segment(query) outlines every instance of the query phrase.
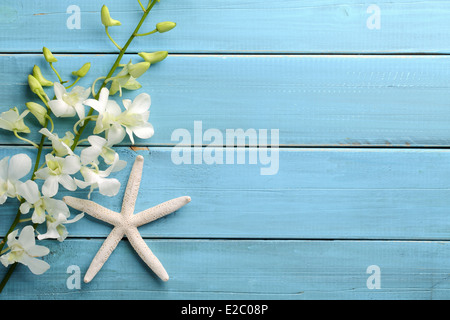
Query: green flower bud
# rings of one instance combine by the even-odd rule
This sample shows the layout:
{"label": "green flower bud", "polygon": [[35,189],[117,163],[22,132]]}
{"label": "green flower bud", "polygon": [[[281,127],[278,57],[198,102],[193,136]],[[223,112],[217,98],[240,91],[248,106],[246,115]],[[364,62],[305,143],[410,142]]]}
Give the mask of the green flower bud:
{"label": "green flower bud", "polygon": [[40,83],[34,76],[30,75],[29,74],[28,79],[29,86],[32,92],[36,94],[41,94],[39,95],[45,96],[45,92],[42,87]]}
{"label": "green flower bud", "polygon": [[46,79],[45,79],[41,72],[40,68],[36,65],[33,68],[33,77],[37,79],[42,86],[52,86],[53,84],[54,83],[50,81]]}
{"label": "green flower bud", "polygon": [[150,53],[146,53],[144,52],[138,53],[139,56],[145,60],[145,61],[150,63],[151,64],[157,63],[163,61],[168,56],[168,52],[166,51],[157,51],[159,52]]}
{"label": "green flower bud", "polygon": [[128,68],[128,73],[134,78],[138,78],[141,76],[147,71],[151,64],[148,62],[142,62],[134,65],[130,65]]}
{"label": "green flower bud", "polygon": [[30,112],[34,115],[40,124],[44,127],[45,125],[45,120],[47,113],[47,109],[42,106],[41,105],[34,102],[29,102],[25,104],[27,105],[26,106]]}
{"label": "green flower bud", "polygon": [[161,22],[156,25],[156,29],[161,33],[167,32],[171,30],[176,27],[176,23],[167,21],[165,22]]}
{"label": "green flower bud", "polygon": [[87,74],[90,69],[91,65],[91,63],[86,63],[77,71],[72,72],[73,75],[79,77],[83,77]]}
{"label": "green flower bud", "polygon": [[43,53],[46,60],[46,61],[50,63],[51,62],[57,62],[57,59],[53,56],[52,52],[48,49],[49,48],[43,47]]}
{"label": "green flower bud", "polygon": [[105,27],[116,26],[120,26],[121,24],[121,22],[117,20],[111,18],[108,7],[105,5],[103,5],[101,11],[101,19],[102,23]]}

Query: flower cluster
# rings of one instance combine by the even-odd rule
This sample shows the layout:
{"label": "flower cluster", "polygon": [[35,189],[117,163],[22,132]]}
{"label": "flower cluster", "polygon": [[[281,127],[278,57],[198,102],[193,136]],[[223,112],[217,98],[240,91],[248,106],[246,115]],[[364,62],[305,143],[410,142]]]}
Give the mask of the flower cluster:
{"label": "flower cluster", "polygon": [[[90,106],[98,112],[94,134],[87,138],[90,146],[83,149],[79,156],[72,150],[75,134],[69,131],[61,138],[47,128],[42,128],[39,132],[51,142],[52,151],[46,155],[42,168],[36,171],[31,179],[24,181],[20,180],[29,174],[33,162],[27,154],[18,154],[10,158],[6,157],[0,161],[0,204],[6,203],[7,198],[16,198],[21,202],[20,209],[21,214],[31,214],[31,221],[35,224],[46,224],[47,228],[46,233],[38,234],[38,239],[56,239],[62,242],[68,235],[65,225],[79,220],[83,215],[81,213],[71,220],[69,209],[63,201],[55,199],[61,186],[69,192],[90,187],[89,195],[96,189],[104,196],[114,196],[119,192],[120,182],[116,179],[109,176],[126,167],[126,162],[119,159],[119,155],[112,147],[121,143],[127,135],[134,144],[134,135],[143,139],[149,138],[155,133],[149,121],[150,96],[145,93],[139,94],[133,101],[123,100],[124,111],[115,100],[109,100],[109,91],[106,87],[101,90],[99,99],[89,99],[91,90],[76,86],[69,92],[59,83],[54,83],[55,99],[48,101],[49,108],[55,117],[73,117],[77,114],[81,120],[85,120],[85,107]],[[28,255],[32,256],[27,248],[36,248],[24,244],[21,239],[25,237],[29,243],[30,232],[28,228],[25,235],[15,239],[18,231],[8,236],[8,246],[11,251],[3,256],[0,260],[5,266],[16,262],[20,262]],[[15,132],[30,132],[24,121],[27,111],[21,114],[15,108],[0,114],[0,127]],[[32,272],[43,272],[42,261],[34,258],[24,260]],[[108,166],[105,170],[99,170],[102,165]],[[37,184],[42,181],[41,187]]]}
{"label": "flower cluster", "polygon": [[[0,205],[12,198],[19,202],[18,213],[6,237],[0,244],[0,262],[5,266],[17,263],[25,264],[35,274],[43,274],[50,266],[39,258],[48,254],[50,249],[35,244],[35,240],[52,239],[64,241],[68,234],[66,225],[77,221],[83,217],[83,212],[72,218],[67,204],[57,198],[60,190],[73,191],[80,189],[88,189],[88,198],[96,189],[102,195],[111,197],[116,195],[120,188],[120,181],[111,176],[125,167],[126,163],[113,148],[127,139],[134,145],[135,137],[146,140],[154,135],[154,129],[149,121],[151,100],[149,94],[141,93],[132,100],[124,99],[121,105],[110,97],[118,93],[122,96],[122,90],[136,90],[141,88],[141,84],[136,80],[149,69],[150,65],[165,60],[168,52],[138,53],[144,61],[134,64],[130,61],[126,64],[115,64],[106,77],[97,78],[90,87],[73,86],[89,72],[91,64],[87,63],[71,74],[77,78],[68,86],[53,65],[58,61],[49,49],[44,47],[43,52],[44,57],[59,80],[55,82],[46,79],[37,65],[33,66],[33,72],[28,77],[28,83],[31,91],[40,99],[40,103],[33,101],[26,103],[26,109],[22,112],[15,107],[0,114],[0,128],[12,132],[18,138],[30,144],[38,149],[35,165],[27,154],[22,153],[0,159]],[[26,139],[23,135],[32,132],[25,121],[32,115],[42,127],[39,131],[42,137],[39,144]],[[57,118],[74,118],[73,130],[60,136],[54,131]],[[101,20],[107,34],[113,43],[118,46],[109,34],[108,27],[122,25],[119,21],[111,18],[107,7],[103,6],[101,13]],[[133,34],[131,39],[137,36],[166,32],[174,28],[175,24],[171,22],[163,22],[156,25],[156,29],[146,34]],[[150,0],[146,8],[138,1],[144,13],[141,23],[152,7],[160,0]],[[91,121],[95,123],[92,133],[81,139],[81,135]],[[33,224],[23,227],[21,231],[15,228],[20,224],[29,221]],[[51,150],[44,156],[44,144],[51,144]],[[104,80],[97,94],[95,86],[99,80]],[[76,149],[83,142],[90,145],[80,151]],[[49,97],[46,87],[53,89]],[[120,59],[125,52],[120,47]],[[114,77],[114,71],[121,69]]]}

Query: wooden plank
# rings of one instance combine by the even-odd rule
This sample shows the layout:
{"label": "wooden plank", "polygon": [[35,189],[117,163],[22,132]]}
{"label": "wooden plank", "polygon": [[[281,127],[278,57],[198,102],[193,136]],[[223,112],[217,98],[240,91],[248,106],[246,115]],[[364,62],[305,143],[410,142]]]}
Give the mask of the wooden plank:
{"label": "wooden plank", "polygon": [[[192,299],[253,299],[257,300],[272,299],[418,299],[448,299],[450,295],[449,268],[450,243],[446,242],[396,242],[374,241],[261,241],[173,240],[150,240],[146,241],[165,266],[172,279],[164,283],[151,273],[125,240],[120,243],[96,278],[88,284],[81,283],[80,289],[68,289],[67,280],[74,273],[67,267],[78,266],[82,277],[103,240],[99,239],[86,240],[80,239],[61,243],[46,241],[53,253],[44,259],[51,264],[51,269],[41,276],[33,276],[25,266],[19,266],[2,294],[0,300],[17,299],[94,299],[98,300],[107,299]],[[380,289],[368,289],[367,282],[373,272],[367,273],[368,266],[379,266],[379,279]],[[1,267],[0,276],[5,271]]]}
{"label": "wooden plank", "polygon": [[[157,133],[149,141],[138,141],[137,145],[175,145],[180,141],[171,137],[175,129],[184,128],[193,133],[195,121],[202,121],[203,132],[209,129],[219,129],[224,135],[227,129],[279,129],[279,144],[288,146],[450,146],[450,129],[449,96],[450,58],[443,56],[278,56],[196,56],[174,55],[162,63],[152,66],[149,73],[139,79],[143,85],[142,90],[125,93],[124,97],[133,98],[139,93],[148,92],[152,97],[151,120]],[[0,80],[0,110],[6,110],[14,105],[25,109],[24,103],[35,98],[28,91],[27,78],[34,64],[40,65],[45,75],[54,80],[50,68],[44,64],[42,55],[1,55],[0,60],[0,70],[3,75]],[[107,55],[58,55],[59,61],[56,65],[66,79],[71,79],[70,73],[88,61],[92,62],[92,69],[88,77],[79,83],[89,87],[96,77],[107,73],[116,57]],[[72,127],[73,121],[58,120],[58,132],[63,134]],[[1,132],[0,144],[18,143],[13,135]],[[31,119],[32,134],[28,138],[39,142],[37,122]],[[136,55],[128,55],[123,61],[141,61]],[[53,97],[53,92],[49,89],[48,94]]]}
{"label": "wooden plank", "polygon": [[[169,33],[135,40],[130,50],[168,50],[172,52],[248,52],[327,53],[334,52],[351,53],[433,52],[448,53],[450,49],[449,41],[450,27],[447,22],[450,9],[450,2],[443,0],[422,1],[418,0],[381,1],[337,0],[317,0],[312,3],[300,0],[271,2],[260,0],[241,1],[237,0],[215,1],[213,5],[210,0],[167,0],[156,7],[142,28],[143,32],[153,30],[155,23],[168,20],[178,22],[178,28]],[[57,52],[113,52],[117,50],[109,41],[100,22],[101,3],[85,0],[32,2],[25,0],[3,0],[0,9],[0,22],[2,30],[0,37],[1,52],[38,52],[45,45]],[[112,35],[119,44],[124,44],[139,20],[142,13],[137,1],[109,0],[107,4],[113,17],[121,21],[123,26],[111,28]]]}
{"label": "wooden plank", "polygon": [[[174,164],[171,156],[173,148],[152,148],[135,152],[127,148],[119,148],[120,157],[128,162],[127,168],[113,176],[123,183],[118,196],[111,198],[99,195],[96,191],[92,196],[93,200],[115,211],[120,211],[123,193],[136,153],[145,156],[144,175],[136,210],[141,211],[173,198],[186,195],[191,196],[192,202],[174,214],[140,228],[145,237],[159,238],[241,238],[286,239],[431,239],[450,240],[450,223],[449,212],[450,150],[337,149],[280,149],[279,154],[279,169],[276,175],[261,175],[262,163],[248,164],[249,154],[253,149],[246,149],[246,163],[242,164]],[[74,224],[68,226],[70,234],[77,237],[105,237],[112,228],[89,216]],[[17,201],[9,200],[2,208],[0,235],[5,233],[17,211]],[[32,152],[25,148],[1,147],[0,158],[20,152]],[[85,198],[88,191],[79,190],[69,194]],[[60,197],[68,193],[60,192]]]}

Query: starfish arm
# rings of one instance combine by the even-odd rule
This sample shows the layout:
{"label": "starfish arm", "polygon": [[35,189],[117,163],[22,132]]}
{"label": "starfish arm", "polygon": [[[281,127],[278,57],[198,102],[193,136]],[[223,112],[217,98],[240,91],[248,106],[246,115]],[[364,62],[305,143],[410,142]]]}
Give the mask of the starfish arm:
{"label": "starfish arm", "polygon": [[165,281],[169,281],[169,276],[159,260],[152,252],[138,232],[137,228],[128,228],[125,233],[130,243],[141,258],[148,266],[161,280]]}
{"label": "starfish arm", "polygon": [[183,196],[175,199],[173,199],[141,212],[133,216],[132,219],[134,226],[138,227],[158,219],[176,211],[191,201],[191,198],[187,196]]}
{"label": "starfish arm", "polygon": [[89,268],[84,278],[84,283],[89,283],[101,269],[120,241],[123,237],[124,233],[123,229],[116,227],[111,232],[105,240],[103,244],[99,250],[91,263]]}
{"label": "starfish arm", "polygon": [[103,221],[115,225],[121,222],[121,216],[117,213],[97,204],[95,202],[87,200],[67,196],[62,199],[67,205],[77,210],[87,213],[93,217]]}
{"label": "starfish arm", "polygon": [[134,213],[134,209],[139,190],[139,189],[142,176],[144,157],[139,155],[136,159],[131,171],[125,192],[123,199],[122,208],[121,213],[125,216],[130,216]]}

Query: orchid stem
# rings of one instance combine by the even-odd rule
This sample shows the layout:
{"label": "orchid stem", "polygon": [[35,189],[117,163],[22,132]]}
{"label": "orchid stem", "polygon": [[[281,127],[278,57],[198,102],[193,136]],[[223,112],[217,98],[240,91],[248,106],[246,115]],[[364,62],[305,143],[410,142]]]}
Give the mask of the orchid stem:
{"label": "orchid stem", "polygon": [[[39,165],[46,137],[45,135],[41,135],[41,139],[38,147],[38,151],[36,156],[35,163],[31,176],[31,180],[36,180],[35,173],[39,169]],[[19,222],[22,215],[19,207],[13,222],[10,227],[3,239],[0,243],[0,250],[1,252],[6,243],[9,234],[14,231],[15,228]],[[0,294],[1,294],[5,286],[9,280],[14,271],[18,264],[17,262],[10,266],[8,270],[4,276],[0,284]],[[48,109],[47,112],[47,117],[45,117],[44,128],[48,127],[48,123],[51,111],[46,100],[40,95],[38,95],[40,98],[46,105]],[[22,204],[26,201],[23,199],[18,203]]]}
{"label": "orchid stem", "polygon": [[[92,94],[94,97],[98,95],[95,92],[95,86],[97,82],[98,81],[104,79],[106,79],[106,77],[100,77],[95,80],[94,81],[92,85],[91,90]],[[100,93],[100,90],[99,91]]]}
{"label": "orchid stem", "polygon": [[135,36],[145,36],[153,34],[159,31],[156,29],[152,31],[147,33],[139,34],[135,34]]}
{"label": "orchid stem", "polygon": [[[149,0],[148,6],[144,11],[144,13],[134,31],[122,49],[116,45],[121,50],[115,62],[105,79],[112,77],[127,49],[135,37],[150,12],[154,6],[160,0]],[[35,174],[39,167],[41,157],[46,136],[41,135],[41,140],[39,145],[31,180],[36,180]],[[0,253],[2,250],[6,243],[8,235],[13,232],[20,220],[21,214],[20,209],[18,209],[16,216],[13,222],[2,241],[0,243]],[[15,263],[9,267],[0,284],[0,293],[2,292],[18,264],[19,263]],[[71,148],[74,150],[78,144],[81,136],[84,130],[91,119],[87,119],[81,127],[80,127],[73,144]],[[93,98],[98,99],[101,89],[105,87],[107,83],[104,80],[97,94]],[[52,63],[49,64],[58,77],[61,84],[64,83],[52,64]],[[92,116],[94,109],[91,107],[86,117]],[[41,95],[40,97],[48,107],[48,103]],[[45,127],[47,127],[49,119],[45,118]],[[47,116],[52,111],[48,108]],[[21,204],[26,201],[22,198]]]}
{"label": "orchid stem", "polygon": [[78,145],[82,144],[82,143],[90,141],[87,139],[83,139],[78,141]]}
{"label": "orchid stem", "polygon": [[[150,12],[154,6],[159,0],[153,0],[149,2],[147,8],[144,13],[134,31],[124,46],[121,50],[114,64],[105,78],[105,80],[112,77],[112,76],[119,65],[121,60],[130,44],[136,36],[145,20]],[[74,142],[71,148],[74,151],[77,146],[81,136],[88,123],[91,121],[88,118],[84,123],[79,129],[77,134],[74,139]],[[106,81],[103,82],[98,92],[93,96],[97,100],[101,91],[106,85]],[[87,116],[91,116],[95,110],[91,107],[87,115]]]}
{"label": "orchid stem", "polygon": [[73,128],[74,133],[77,134],[78,134],[78,133],[77,129],[76,129],[78,125],[82,123],[86,120],[92,120],[98,118],[98,116],[96,115],[90,115],[92,116],[88,116],[81,119],[76,122]]}
{"label": "orchid stem", "polygon": [[64,82],[57,71],[54,67],[52,62],[49,62],[49,64],[52,69],[58,78],[59,81],[62,85]]}
{"label": "orchid stem", "polygon": [[33,142],[29,140],[18,135],[18,133],[15,129],[13,132],[15,136],[19,139],[28,143],[39,149],[39,146]]}
{"label": "orchid stem", "polygon": [[108,29],[107,25],[106,27],[105,25],[105,31],[108,37],[115,46],[121,51],[122,49],[114,40],[110,35]]}
{"label": "orchid stem", "polygon": [[50,132],[53,133],[54,129],[54,124],[51,118],[47,113],[45,116],[45,117],[50,123],[51,124],[51,128]]}
{"label": "orchid stem", "polygon": [[40,93],[36,93],[41,100],[46,106],[48,110],[49,110],[48,99],[47,101],[48,98],[46,94],[44,98]]}
{"label": "orchid stem", "polygon": [[65,88],[68,89],[75,85],[81,78],[82,77],[77,77],[77,79],[70,85]]}
{"label": "orchid stem", "polygon": [[143,5],[140,0],[138,0],[138,2],[140,6],[144,13],[146,11],[145,7]]}

